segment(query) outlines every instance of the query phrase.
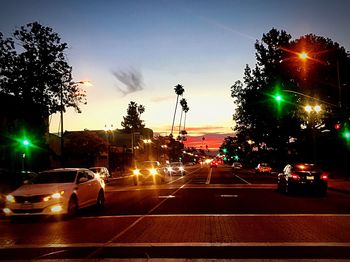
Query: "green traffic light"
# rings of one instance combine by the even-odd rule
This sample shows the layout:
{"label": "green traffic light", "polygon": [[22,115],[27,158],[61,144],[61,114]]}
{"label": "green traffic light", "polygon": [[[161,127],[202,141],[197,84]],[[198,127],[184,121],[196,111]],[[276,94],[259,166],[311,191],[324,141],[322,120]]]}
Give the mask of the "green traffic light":
{"label": "green traffic light", "polygon": [[349,138],[350,140],[350,132],[348,131],[346,131],[343,133],[343,137],[348,140]]}
{"label": "green traffic light", "polygon": [[30,144],[29,140],[26,139],[22,141],[22,143],[24,146],[28,146]]}
{"label": "green traffic light", "polygon": [[222,153],[227,153],[227,149],[225,148],[224,147],[222,151],[224,152]]}
{"label": "green traffic light", "polygon": [[235,155],[234,158],[237,162],[239,160],[239,156],[237,155]]}
{"label": "green traffic light", "polygon": [[281,95],[276,95],[275,98],[275,100],[279,102],[279,101],[283,100],[282,99]]}

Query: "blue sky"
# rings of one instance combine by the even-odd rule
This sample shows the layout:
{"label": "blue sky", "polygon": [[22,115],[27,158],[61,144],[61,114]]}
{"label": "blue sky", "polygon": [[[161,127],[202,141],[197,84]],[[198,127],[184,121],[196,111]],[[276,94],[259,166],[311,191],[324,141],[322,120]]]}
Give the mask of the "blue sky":
{"label": "blue sky", "polygon": [[[77,114],[71,109],[65,115],[64,130],[103,129],[106,124],[119,128],[129,102],[134,101],[145,106],[146,110],[142,117],[147,126],[157,131],[169,133],[176,99],[173,88],[177,84],[182,84],[185,89],[184,97],[188,100],[189,108],[186,127],[192,128],[193,134],[209,133],[232,133],[234,107],[230,94],[230,86],[237,80],[242,78],[245,65],[255,66],[254,42],[273,27],[285,30],[295,39],[308,33],[312,33],[330,38],[350,50],[350,36],[348,27],[350,23],[350,1],[318,1],[314,0],[294,1],[219,1],[170,1],[166,0],[134,1],[80,1],[18,0],[6,1],[0,0],[0,31],[7,37],[16,27],[35,21],[50,27],[61,36],[62,41],[68,43],[69,48],[66,53],[68,62],[73,66],[73,75],[75,80],[89,79],[93,83],[93,87],[86,87],[88,98],[88,105],[82,106],[83,114]],[[125,95],[119,90],[128,91],[127,87],[112,73],[136,72],[140,77],[140,90]],[[54,115],[51,120],[50,131],[55,132],[59,130],[58,116]]]}

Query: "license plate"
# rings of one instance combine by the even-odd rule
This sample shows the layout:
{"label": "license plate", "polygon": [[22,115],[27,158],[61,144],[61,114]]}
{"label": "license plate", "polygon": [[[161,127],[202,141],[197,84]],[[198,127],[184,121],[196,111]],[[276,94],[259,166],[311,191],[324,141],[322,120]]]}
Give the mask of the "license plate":
{"label": "license plate", "polygon": [[21,205],[21,208],[24,209],[32,209],[33,208],[33,204],[31,203],[25,203]]}
{"label": "license plate", "polygon": [[309,180],[314,180],[314,176],[306,176],[306,179]]}

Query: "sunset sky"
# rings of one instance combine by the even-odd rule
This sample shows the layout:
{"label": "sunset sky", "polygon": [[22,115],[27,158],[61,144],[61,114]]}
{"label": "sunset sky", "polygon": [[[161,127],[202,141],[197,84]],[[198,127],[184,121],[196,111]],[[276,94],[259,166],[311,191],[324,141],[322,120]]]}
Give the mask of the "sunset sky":
{"label": "sunset sky", "polygon": [[[77,1],[19,0],[6,1],[0,0],[0,32],[7,36],[20,26],[36,21],[53,29],[69,47],[66,53],[68,62],[73,68],[74,81],[89,80],[93,83],[93,87],[84,87],[87,91],[88,104],[82,107],[82,115],[70,110],[64,115],[64,130],[103,129],[106,125],[121,128],[121,122],[130,101],[134,101],[145,106],[146,110],[142,117],[147,127],[163,134],[169,134],[176,100],[174,85],[181,84],[185,89],[184,97],[188,102],[189,110],[186,123],[189,135],[195,137],[189,140],[202,144],[201,137],[206,136],[205,143],[212,147],[218,147],[225,136],[232,135],[234,106],[230,93],[230,86],[237,80],[242,80],[245,65],[255,66],[254,42],[273,27],[285,30],[295,39],[308,33],[329,37],[350,51],[350,36],[349,32],[350,18],[350,1],[324,1],[320,0],[272,1],[253,0],[241,1],[227,0],[210,1],[200,0],[196,1],[174,0]],[[59,132],[59,116],[51,116],[50,132]],[[132,74],[137,76],[138,82],[132,86],[120,76]],[[179,124],[179,111],[174,125]]]}

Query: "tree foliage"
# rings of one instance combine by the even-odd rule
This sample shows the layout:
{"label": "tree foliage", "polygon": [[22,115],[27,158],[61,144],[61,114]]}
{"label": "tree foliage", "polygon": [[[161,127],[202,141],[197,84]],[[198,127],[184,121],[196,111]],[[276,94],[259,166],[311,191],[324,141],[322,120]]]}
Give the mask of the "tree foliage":
{"label": "tree foliage", "polygon": [[106,151],[108,145],[105,140],[104,140],[95,133],[90,131],[84,131],[80,132],[68,132],[65,136],[65,153],[68,159],[73,159],[77,160],[77,159],[86,161],[86,165],[92,165],[94,160],[101,155],[101,153]]}
{"label": "tree foliage", "polygon": [[123,127],[125,132],[127,133],[131,133],[137,131],[141,132],[145,126],[143,123],[144,121],[140,119],[141,114],[144,113],[145,109],[144,105],[139,105],[135,102],[131,101],[128,106],[127,111],[127,115],[122,119],[124,119],[121,123],[122,127]]}
{"label": "tree foliage", "polygon": [[[247,65],[244,71],[243,82],[237,80],[231,87],[231,95],[237,108],[233,116],[236,124],[235,129],[241,138],[252,139],[258,144],[265,144],[270,147],[282,150],[292,137],[300,141],[304,141],[308,139],[306,132],[301,126],[319,131],[328,131],[338,115],[349,116],[350,98],[350,78],[348,73],[350,69],[350,57],[343,47],[330,39],[312,34],[306,35],[292,41],[292,37],[287,32],[273,28],[268,33],[264,34],[261,40],[255,43],[256,55],[256,63],[253,69]],[[305,112],[304,108],[305,104],[321,105],[322,113],[310,115]],[[308,59],[302,61],[298,55],[305,51],[308,55]]]}
{"label": "tree foliage", "polygon": [[12,38],[5,38],[0,32],[0,92],[12,95],[24,101],[30,101],[40,105],[43,109],[42,113],[47,115],[57,112],[61,110],[61,94],[64,107],[73,107],[80,113],[79,103],[86,103],[85,94],[72,79],[72,67],[68,65],[64,53],[67,48],[67,43],[62,43],[59,36],[51,28],[43,26],[37,22],[33,22],[21,27],[14,31]]}

